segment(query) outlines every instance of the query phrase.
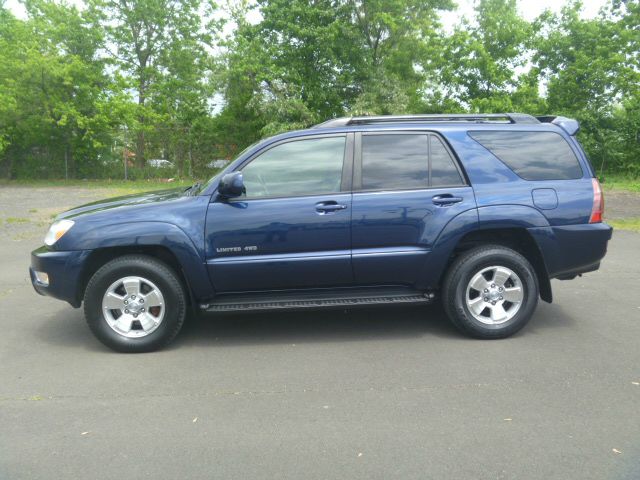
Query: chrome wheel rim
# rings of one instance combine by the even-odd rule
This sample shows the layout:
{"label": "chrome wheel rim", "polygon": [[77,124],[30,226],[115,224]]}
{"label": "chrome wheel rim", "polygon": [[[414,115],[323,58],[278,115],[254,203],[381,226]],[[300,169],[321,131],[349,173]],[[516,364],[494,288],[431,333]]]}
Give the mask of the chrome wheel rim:
{"label": "chrome wheel rim", "polygon": [[111,284],[104,294],[102,302],[102,312],[105,320],[111,329],[120,335],[129,338],[138,338],[147,336],[156,330],[162,322],[165,312],[165,304],[164,297],[160,289],[152,282],[142,277],[136,276],[128,276],[118,280]]}
{"label": "chrome wheel rim", "polygon": [[497,325],[505,323],[512,319],[518,312],[524,300],[524,288],[518,275],[512,270],[503,266],[491,266],[481,270],[472,277],[467,286],[465,298],[468,310],[475,319],[487,325]]}

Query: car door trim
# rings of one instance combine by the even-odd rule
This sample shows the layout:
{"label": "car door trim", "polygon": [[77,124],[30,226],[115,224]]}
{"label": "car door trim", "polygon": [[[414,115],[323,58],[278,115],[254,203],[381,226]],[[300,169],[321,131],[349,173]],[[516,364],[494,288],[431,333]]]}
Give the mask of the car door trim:
{"label": "car door trim", "polygon": [[318,251],[308,252],[280,253],[261,255],[237,255],[211,258],[207,260],[206,265],[242,263],[259,263],[282,262],[300,262],[322,258],[348,258],[352,255],[350,250],[335,250],[333,251]]}

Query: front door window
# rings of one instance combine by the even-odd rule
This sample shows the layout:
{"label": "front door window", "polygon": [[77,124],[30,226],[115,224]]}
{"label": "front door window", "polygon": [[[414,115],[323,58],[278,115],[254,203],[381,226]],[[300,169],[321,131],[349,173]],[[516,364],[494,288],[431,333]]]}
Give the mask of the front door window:
{"label": "front door window", "polygon": [[341,184],[343,163],[345,148],[345,136],[293,141],[275,146],[257,157],[242,169],[247,198],[288,197],[329,194],[339,192]]}

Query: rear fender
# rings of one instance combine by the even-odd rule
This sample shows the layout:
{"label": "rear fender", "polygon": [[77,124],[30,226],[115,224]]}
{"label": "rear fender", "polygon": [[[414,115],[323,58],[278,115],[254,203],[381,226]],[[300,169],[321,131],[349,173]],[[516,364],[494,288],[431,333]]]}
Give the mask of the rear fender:
{"label": "rear fender", "polygon": [[537,210],[531,207],[516,205],[501,205],[497,206],[482,207],[475,210],[466,212],[456,217],[445,227],[434,245],[433,254],[433,261],[430,265],[429,272],[424,272],[428,283],[427,288],[437,288],[440,284],[457,246],[464,236],[470,232],[495,229],[528,229],[539,251],[541,260],[534,264],[538,278],[541,297],[548,302],[552,302],[552,293],[549,274],[545,256],[541,254],[553,240],[547,237],[552,231],[546,218]]}
{"label": "rear fender", "polygon": [[451,219],[443,229],[434,243],[433,249],[429,257],[428,265],[422,271],[419,282],[416,286],[422,290],[428,290],[437,289],[445,272],[451,256],[457,244],[464,235],[478,228],[478,216],[477,209],[472,209],[464,212]]}

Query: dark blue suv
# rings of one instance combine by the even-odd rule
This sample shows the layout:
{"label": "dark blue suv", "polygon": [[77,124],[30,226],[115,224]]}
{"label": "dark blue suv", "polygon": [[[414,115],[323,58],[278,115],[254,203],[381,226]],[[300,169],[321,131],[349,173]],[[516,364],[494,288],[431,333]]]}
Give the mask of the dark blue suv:
{"label": "dark blue suv", "polygon": [[552,299],[550,278],[569,279],[598,268],[613,230],[602,221],[603,197],[592,168],[575,137],[579,127],[577,121],[561,117],[537,117],[521,114],[425,115],[338,118],[309,129],[268,138],[244,150],[230,166],[202,186],[112,199],[75,208],[58,216],[46,236],[45,245],[32,253],[30,274],[35,290],[78,306],[82,304],[89,327],[104,344],[119,351],[140,352],[161,348],[177,335],[189,310],[203,313],[329,307],[345,308],[383,304],[429,304],[440,298],[451,321],[464,333],[479,338],[503,338],[521,329],[533,315],[539,297],[550,303]]}

